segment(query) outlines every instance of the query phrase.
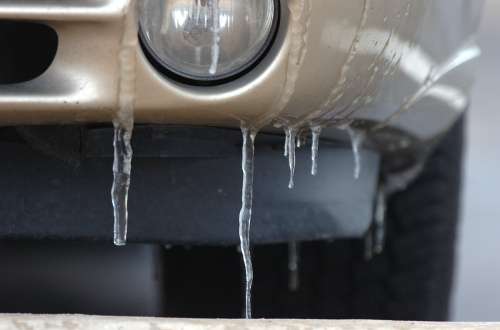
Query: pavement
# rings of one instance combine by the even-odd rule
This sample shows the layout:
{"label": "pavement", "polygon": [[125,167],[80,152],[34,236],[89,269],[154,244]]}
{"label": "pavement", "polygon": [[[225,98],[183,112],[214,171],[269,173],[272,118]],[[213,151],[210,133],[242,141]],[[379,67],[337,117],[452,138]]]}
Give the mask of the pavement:
{"label": "pavement", "polygon": [[82,315],[41,315],[19,314],[0,314],[0,330],[15,329],[49,329],[53,330],[104,329],[138,330],[169,330],[173,329],[200,330],[228,330],[239,329],[256,330],[260,329],[289,330],[317,329],[340,330],[368,329],[375,330],[435,330],[460,329],[491,330],[500,328],[500,323],[446,323],[424,322],[404,322],[361,320],[320,320],[254,319],[250,320],[240,319],[186,319],[137,317],[96,316]]}

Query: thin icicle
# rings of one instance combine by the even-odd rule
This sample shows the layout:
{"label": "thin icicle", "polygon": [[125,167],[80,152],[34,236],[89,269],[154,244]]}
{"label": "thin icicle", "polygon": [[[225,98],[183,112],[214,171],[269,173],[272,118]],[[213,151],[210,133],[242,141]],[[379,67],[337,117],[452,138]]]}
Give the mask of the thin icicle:
{"label": "thin icicle", "polygon": [[376,254],[379,254],[383,252],[385,240],[385,222],[386,206],[385,193],[383,189],[379,189],[377,196],[375,213],[374,222],[374,247],[373,249]]}
{"label": "thin icicle", "polygon": [[256,132],[242,126],[241,128],[243,137],[242,156],[243,186],[242,184],[242,206],[239,217],[239,227],[240,245],[243,257],[245,267],[246,279],[246,289],[245,304],[246,302],[245,314],[247,319],[251,318],[251,289],[253,278],[253,271],[250,252],[250,225],[252,209],[253,189],[254,159],[254,141]]}
{"label": "thin icicle", "polygon": [[313,175],[317,175],[317,170],[318,166],[317,159],[318,161],[319,143],[319,137],[322,129],[318,126],[314,126],[313,128],[312,126],[312,138],[311,155],[312,163],[311,174]]}
{"label": "thin icicle", "polygon": [[305,134],[301,134],[303,133],[299,134],[298,133],[296,147],[299,148],[299,149],[304,147],[306,143],[306,138]]}
{"label": "thin icicle", "polygon": [[284,156],[287,157],[289,156],[289,147],[290,141],[289,143],[290,137],[289,133],[286,129],[285,131],[285,139],[284,152]]}
{"label": "thin icicle", "polygon": [[365,237],[365,251],[364,256],[366,260],[371,260],[374,254],[379,254],[383,252],[385,240],[385,223],[386,201],[385,190],[380,186],[377,192],[373,223]]}
{"label": "thin icicle", "polygon": [[361,155],[360,153],[366,134],[364,131],[354,129],[349,126],[346,128],[351,140],[351,142],[354,158],[354,178],[357,179],[359,178],[361,170]]}
{"label": "thin icicle", "polygon": [[370,227],[370,228],[366,234],[364,240],[364,259],[368,261],[372,259],[373,257],[373,234],[372,227]]}
{"label": "thin icicle", "polygon": [[212,3],[212,23],[213,21],[212,30],[213,36],[212,55],[212,59],[211,66],[208,73],[212,74],[216,74],[219,57],[219,51],[220,29],[219,4],[219,0],[212,0],[211,5]]}
{"label": "thin icicle", "polygon": [[298,290],[299,286],[299,276],[300,254],[300,244],[294,241],[288,243],[288,259],[289,279],[288,283],[289,291],[294,292]]}
{"label": "thin icicle", "polygon": [[295,128],[287,128],[286,131],[286,141],[287,147],[285,147],[288,152],[289,165],[290,171],[290,178],[288,187],[291,189],[295,188],[294,187],[294,176],[295,172],[296,156],[295,151],[296,141],[295,143],[297,131]]}
{"label": "thin icicle", "polygon": [[114,154],[113,173],[114,179],[111,192],[114,215],[115,220],[114,225],[114,244],[119,246],[124,245],[126,241],[128,218],[128,211],[127,207],[131,168],[132,150],[130,143],[131,135],[131,131],[125,129],[120,123],[115,124],[114,137]]}

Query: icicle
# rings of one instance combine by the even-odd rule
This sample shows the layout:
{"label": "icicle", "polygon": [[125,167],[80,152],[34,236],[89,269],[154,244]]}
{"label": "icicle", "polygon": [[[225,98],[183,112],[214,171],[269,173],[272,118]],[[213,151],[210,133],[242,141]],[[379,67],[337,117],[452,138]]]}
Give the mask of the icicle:
{"label": "icicle", "polygon": [[127,233],[128,215],[127,205],[128,199],[128,192],[130,184],[130,178],[132,154],[132,149],[130,143],[134,122],[134,112],[136,81],[136,62],[137,40],[139,4],[139,0],[132,0],[127,7],[124,16],[124,30],[121,41],[118,55],[119,57],[119,71],[118,100],[116,116],[113,121],[114,127],[114,153],[113,174],[114,178],[111,193],[114,215],[114,243],[117,245],[125,245]]}
{"label": "icicle", "polygon": [[370,227],[370,228],[366,234],[364,240],[364,259],[368,261],[372,259],[373,257],[373,234],[372,227]]}
{"label": "icicle", "polygon": [[312,138],[311,155],[312,163],[311,174],[313,175],[317,175],[317,169],[318,165],[317,163],[319,147],[319,137],[322,129],[318,126],[314,126],[316,127],[312,127]]}
{"label": "icicle", "polygon": [[366,135],[364,131],[354,129],[349,126],[348,128],[347,126],[347,132],[348,132],[351,139],[351,143],[353,152],[355,165],[354,168],[354,178],[357,179],[359,178],[361,170],[361,157],[360,153],[364,139]]}
{"label": "icicle", "polygon": [[289,131],[285,130],[285,139],[284,152],[284,156],[287,157],[289,156],[289,147],[290,141],[289,143],[290,137]]}
{"label": "icicle", "polygon": [[294,128],[286,128],[286,142],[285,150],[287,150],[289,162],[290,174],[290,178],[288,187],[291,189],[295,188],[294,187],[294,178],[296,158],[295,152],[296,138],[297,130]]}
{"label": "icicle", "polygon": [[242,126],[241,128],[243,137],[242,156],[243,186],[242,184],[242,206],[239,217],[239,228],[240,244],[245,267],[246,279],[246,307],[245,312],[247,319],[251,318],[251,289],[253,278],[253,272],[250,253],[250,225],[252,208],[253,188],[254,158],[254,141],[256,132],[252,131],[247,128]]}
{"label": "icicle", "polygon": [[114,215],[114,244],[121,246],[125,244],[127,232],[128,214],[127,206],[128,198],[128,192],[130,184],[130,178],[132,154],[132,149],[130,143],[131,135],[131,131],[126,130],[121,124],[115,124],[114,137],[114,154],[113,173],[114,179],[111,192]]}
{"label": "icicle", "polygon": [[304,147],[306,143],[306,138],[305,134],[300,133],[299,135],[298,133],[296,147],[299,148],[299,149]]}
{"label": "icicle", "polygon": [[368,232],[365,237],[365,249],[364,258],[367,260],[371,260],[374,254],[379,254],[383,252],[385,237],[385,215],[386,209],[385,190],[380,186],[377,192],[375,209],[374,214],[374,220]]}
{"label": "icicle", "polygon": [[288,283],[289,291],[294,292],[298,290],[299,286],[299,274],[300,252],[300,244],[294,241],[288,243],[288,257],[289,281]]}
{"label": "icicle", "polygon": [[383,252],[385,237],[385,217],[386,207],[385,194],[383,189],[379,189],[377,196],[375,213],[374,222],[374,247],[373,249],[376,254],[379,254]]}
{"label": "icicle", "polygon": [[212,3],[212,20],[213,24],[212,29],[213,36],[212,55],[212,62],[209,71],[211,75],[216,74],[219,57],[219,51],[220,29],[219,4],[219,0],[212,0],[211,5]]}

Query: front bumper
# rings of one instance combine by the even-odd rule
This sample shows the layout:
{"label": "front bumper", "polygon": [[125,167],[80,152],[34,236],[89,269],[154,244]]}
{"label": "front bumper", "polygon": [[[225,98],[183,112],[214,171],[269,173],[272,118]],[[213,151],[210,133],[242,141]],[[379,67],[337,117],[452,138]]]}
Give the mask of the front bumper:
{"label": "front bumper", "polygon": [[[377,130],[389,125],[421,141],[427,141],[440,135],[450,128],[467,106],[475,61],[480,52],[474,42],[482,1],[458,0],[451,6],[445,1],[400,0],[396,1],[291,0],[281,1],[281,20],[276,40],[266,58],[251,72],[235,81],[220,86],[206,87],[187,86],[162,76],[147,60],[139,44],[134,26],[137,15],[132,1],[115,0],[95,1],[1,0],[0,5],[0,19],[35,21],[51,26],[58,33],[59,45],[54,61],[48,70],[38,78],[24,83],[0,86],[0,121],[1,125],[110,122],[115,119],[123,96],[130,98],[127,102],[134,107],[135,123],[174,124],[237,127],[244,121],[267,131],[275,130],[268,124],[292,125],[303,129],[313,125],[339,126],[354,120],[362,124],[364,129]],[[135,51],[135,61],[129,61],[120,56],[126,48]],[[323,138],[344,139],[333,129],[326,129]]]}
{"label": "front bumper", "polygon": [[[161,75],[148,61],[138,41],[136,1],[111,0],[99,1],[0,0],[0,19],[45,23],[57,32],[59,44],[53,63],[41,76],[26,82],[0,85],[0,122],[2,126],[23,125],[109,123],[120,118],[125,106],[137,124],[209,126],[236,128],[243,123],[267,133],[280,133],[283,127],[307,135],[312,127],[321,127],[323,140],[347,141],[346,126],[369,133],[362,172],[367,178],[351,183],[352,157],[336,146],[320,157],[321,168],[335,168],[334,173],[320,170],[320,178],[314,186],[305,181],[300,194],[285,193],[278,189],[263,189],[276,195],[261,194],[268,204],[257,218],[274,218],[267,224],[275,230],[272,238],[268,226],[252,232],[264,235],[253,240],[262,243],[291,240],[361,236],[371,221],[379,166],[399,170],[410,166],[407,160],[399,161],[399,155],[415,160],[415,151],[421,151],[446,132],[463,113],[468,103],[474,65],[479,54],[475,39],[481,2],[476,0],[457,0],[452,8],[445,1],[361,0],[281,0],[281,17],[277,37],[266,57],[249,73],[234,81],[218,86],[188,86]],[[131,218],[143,218],[144,206],[155,202],[154,212],[144,218],[155,220],[130,231],[131,241],[229,243],[237,241],[234,217],[239,205],[239,155],[231,153],[218,158],[225,161],[199,159],[191,161],[139,160],[134,165],[130,204]],[[2,178],[5,187],[3,237],[78,238],[106,239],[111,233],[100,219],[111,216],[107,188],[111,180],[100,171],[111,168],[111,159],[82,151],[81,169],[76,171],[8,145],[5,150],[12,158],[7,165],[12,170]],[[271,186],[285,181],[286,164],[276,147],[284,143],[269,141],[257,157],[267,158],[259,179]],[[163,192],[152,197],[134,196],[134,188],[147,193],[160,175],[169,182],[181,182],[155,187]],[[206,226],[204,216],[209,208],[221,227]],[[316,218],[322,225],[311,230],[298,226],[309,218]],[[219,140],[240,148],[240,137],[232,140],[233,130]],[[25,211],[25,204],[38,197],[38,206]],[[212,179],[200,190],[194,179]],[[159,168],[160,163],[171,170],[154,172],[147,168]],[[94,224],[89,232],[81,231],[90,219]],[[90,201],[96,208],[94,214],[84,207]],[[28,164],[21,161],[28,157],[37,159]],[[35,181],[42,190],[28,188]],[[275,228],[288,220],[292,225]],[[301,204],[301,212],[289,206]],[[174,140],[168,133],[165,143]],[[40,173],[31,170],[36,163]],[[163,224],[166,214],[172,218]],[[43,191],[51,186],[50,195]],[[285,167],[278,171],[278,162]]]}

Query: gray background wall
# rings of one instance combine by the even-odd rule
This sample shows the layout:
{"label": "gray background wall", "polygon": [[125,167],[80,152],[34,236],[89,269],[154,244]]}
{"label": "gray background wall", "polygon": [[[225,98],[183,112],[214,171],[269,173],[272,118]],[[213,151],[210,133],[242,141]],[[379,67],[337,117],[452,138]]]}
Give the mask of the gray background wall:
{"label": "gray background wall", "polygon": [[454,295],[452,303],[452,319],[458,321],[500,321],[500,0],[487,0],[485,8],[479,42],[483,52],[475,87],[473,91],[472,100],[468,121],[468,132],[465,164],[462,211],[462,219],[458,241],[458,261]]}

